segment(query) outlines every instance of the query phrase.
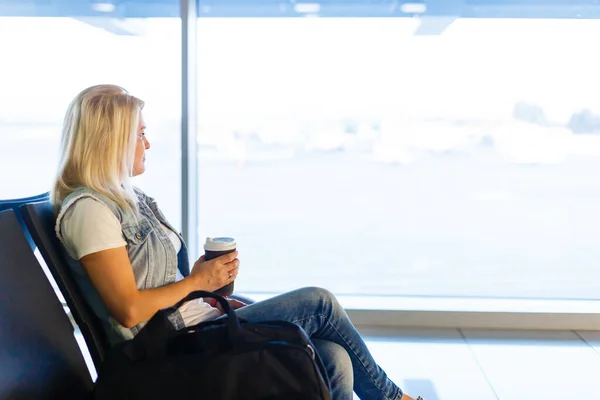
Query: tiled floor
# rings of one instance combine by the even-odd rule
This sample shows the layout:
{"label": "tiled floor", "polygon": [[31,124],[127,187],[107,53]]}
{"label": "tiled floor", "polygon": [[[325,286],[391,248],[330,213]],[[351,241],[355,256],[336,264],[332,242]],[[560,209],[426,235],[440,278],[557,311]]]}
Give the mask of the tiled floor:
{"label": "tiled floor", "polygon": [[493,400],[536,400],[573,399],[600,400],[600,332],[528,331],[429,330],[361,330],[376,360],[409,395],[421,395],[427,400],[458,400],[462,399]]}
{"label": "tiled floor", "polygon": [[[548,331],[492,331],[470,330],[376,329],[360,329],[376,360],[386,371],[390,377],[410,395],[421,395],[427,400],[600,400],[600,332]],[[88,365],[93,368],[89,354],[85,354]]]}

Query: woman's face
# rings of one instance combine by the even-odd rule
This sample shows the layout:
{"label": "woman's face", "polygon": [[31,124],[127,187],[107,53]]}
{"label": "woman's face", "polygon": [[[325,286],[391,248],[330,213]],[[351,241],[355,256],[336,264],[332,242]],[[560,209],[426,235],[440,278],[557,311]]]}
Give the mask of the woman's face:
{"label": "woman's face", "polygon": [[142,113],[140,111],[138,129],[137,133],[135,155],[133,169],[133,176],[142,174],[145,170],[145,151],[150,148],[150,144],[145,136],[145,131],[146,127],[144,121]]}

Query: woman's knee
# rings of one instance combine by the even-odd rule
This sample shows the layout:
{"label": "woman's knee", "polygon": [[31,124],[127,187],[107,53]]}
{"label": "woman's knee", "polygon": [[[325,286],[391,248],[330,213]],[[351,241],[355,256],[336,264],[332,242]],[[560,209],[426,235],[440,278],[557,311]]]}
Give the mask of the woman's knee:
{"label": "woman's knee", "polygon": [[344,317],[347,315],[343,307],[342,307],[333,293],[326,289],[318,287],[306,287],[301,289],[300,290],[300,295],[305,305],[316,313],[321,315],[325,315],[331,317]]}
{"label": "woman's knee", "polygon": [[328,290],[323,288],[317,287],[305,287],[299,290],[309,299],[332,303],[333,302],[338,302],[334,294]]}

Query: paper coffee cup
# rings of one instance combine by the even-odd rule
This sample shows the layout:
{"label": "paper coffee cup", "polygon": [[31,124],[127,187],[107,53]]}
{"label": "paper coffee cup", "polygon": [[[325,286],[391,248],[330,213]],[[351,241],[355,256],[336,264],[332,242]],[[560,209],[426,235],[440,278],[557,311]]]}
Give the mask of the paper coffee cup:
{"label": "paper coffee cup", "polygon": [[[218,257],[222,255],[230,253],[236,251],[237,245],[235,239],[227,237],[217,237],[213,238],[207,237],[204,245],[205,255],[205,260],[208,261]],[[234,290],[234,281],[225,286],[215,291],[215,293],[226,296],[228,296],[232,294]]]}

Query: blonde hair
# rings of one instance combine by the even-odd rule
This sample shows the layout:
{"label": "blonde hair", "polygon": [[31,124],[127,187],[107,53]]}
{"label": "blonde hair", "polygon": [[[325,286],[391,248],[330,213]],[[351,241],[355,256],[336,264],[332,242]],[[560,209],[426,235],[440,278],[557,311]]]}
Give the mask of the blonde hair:
{"label": "blonde hair", "polygon": [[109,198],[125,209],[137,209],[136,195],[130,182],[133,168],[139,118],[139,114],[144,105],[143,101],[131,95],[124,88],[114,85],[97,85],[85,89],[74,98],[68,107],[63,124],[60,159],[56,178],[50,198],[56,212],[68,195],[80,187],[87,187]]}

